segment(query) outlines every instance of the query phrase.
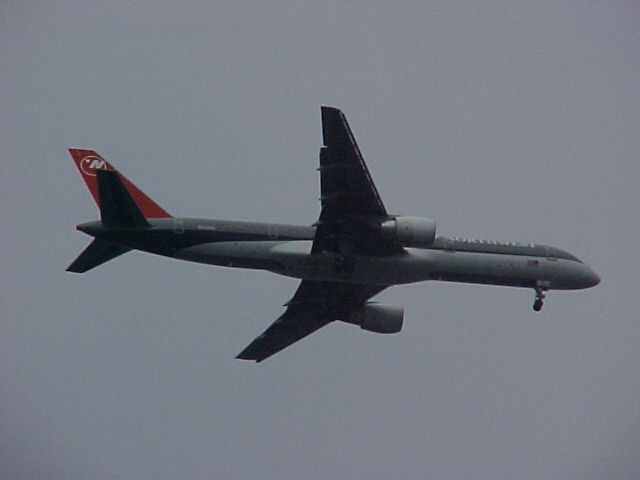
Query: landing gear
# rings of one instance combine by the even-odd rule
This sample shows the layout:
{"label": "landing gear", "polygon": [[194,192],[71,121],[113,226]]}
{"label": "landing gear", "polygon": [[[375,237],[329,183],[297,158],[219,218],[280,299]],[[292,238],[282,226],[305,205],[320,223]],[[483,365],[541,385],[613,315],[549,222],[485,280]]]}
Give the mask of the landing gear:
{"label": "landing gear", "polygon": [[535,289],[536,295],[535,302],[534,300],[533,308],[536,312],[541,310],[543,306],[543,300],[545,297],[544,291],[541,287],[536,287]]}

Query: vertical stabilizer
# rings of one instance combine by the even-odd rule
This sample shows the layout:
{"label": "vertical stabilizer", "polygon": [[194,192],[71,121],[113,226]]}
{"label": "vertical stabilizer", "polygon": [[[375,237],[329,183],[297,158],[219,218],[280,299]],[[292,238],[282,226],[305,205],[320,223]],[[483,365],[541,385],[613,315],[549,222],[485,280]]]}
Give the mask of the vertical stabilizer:
{"label": "vertical stabilizer", "polygon": [[171,218],[170,214],[139,189],[96,152],[92,150],[74,149],[69,149],[71,156],[97,205],[100,206],[100,190],[98,184],[98,177],[97,173],[100,171],[111,171],[116,173],[124,188],[135,204],[137,208],[145,218]]}

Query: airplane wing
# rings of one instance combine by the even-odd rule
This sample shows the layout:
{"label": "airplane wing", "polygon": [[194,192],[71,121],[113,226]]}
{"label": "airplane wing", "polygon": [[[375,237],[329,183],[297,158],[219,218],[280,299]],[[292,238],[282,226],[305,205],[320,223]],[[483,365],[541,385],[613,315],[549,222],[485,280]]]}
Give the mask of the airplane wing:
{"label": "airplane wing", "polygon": [[[381,240],[372,225],[387,217],[387,213],[345,117],[336,107],[322,106],[323,145],[320,152],[321,202],[322,207],[312,247],[311,254],[332,253],[347,254],[378,255],[389,251],[390,246]],[[293,298],[286,304],[288,310],[236,357],[260,362],[335,320],[347,320],[349,313],[385,288],[385,286],[303,280]]]}
{"label": "airplane wing", "polygon": [[381,246],[372,241],[372,236],[368,226],[371,219],[387,217],[387,212],[366,165],[344,114],[335,107],[321,106],[324,145],[320,152],[321,201],[322,209],[319,219],[316,223],[317,229],[311,253],[327,252],[342,253],[346,242],[351,253],[370,254],[378,254]]}
{"label": "airplane wing", "polygon": [[235,358],[260,362],[335,320],[346,319],[350,311],[387,287],[382,286],[354,284],[334,282],[323,282],[303,280],[299,286],[293,298],[286,304],[288,310],[279,318]]}

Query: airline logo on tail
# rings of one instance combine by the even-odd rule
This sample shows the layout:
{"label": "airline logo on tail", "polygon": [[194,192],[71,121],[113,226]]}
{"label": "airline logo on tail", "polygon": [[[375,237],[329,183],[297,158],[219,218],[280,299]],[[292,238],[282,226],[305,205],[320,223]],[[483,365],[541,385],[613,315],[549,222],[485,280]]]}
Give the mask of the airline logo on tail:
{"label": "airline logo on tail", "polygon": [[79,167],[83,174],[91,176],[96,176],[96,170],[109,170],[109,166],[105,160],[98,156],[93,155],[89,155],[81,159],[79,163]]}
{"label": "airline logo on tail", "polygon": [[162,208],[143,192],[121,174],[108,162],[93,150],[81,149],[69,149],[70,154],[97,205],[101,204],[99,192],[98,178],[97,172],[100,170],[117,172],[118,179],[121,181],[128,195],[130,195],[137,207],[145,218],[171,218],[171,215]]}

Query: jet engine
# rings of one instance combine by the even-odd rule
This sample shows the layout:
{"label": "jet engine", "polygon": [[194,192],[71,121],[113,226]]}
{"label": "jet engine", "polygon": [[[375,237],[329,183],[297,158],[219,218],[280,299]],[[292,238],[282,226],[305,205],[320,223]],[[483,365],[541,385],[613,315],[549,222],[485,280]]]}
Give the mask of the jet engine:
{"label": "jet engine", "polygon": [[362,308],[357,310],[350,315],[349,322],[359,325],[362,329],[376,333],[385,334],[398,333],[402,328],[404,313],[403,308],[398,306],[385,304],[369,303],[365,303]]}
{"label": "jet engine", "polygon": [[436,233],[436,224],[434,220],[420,217],[407,217],[400,216],[384,221],[381,225],[381,233],[383,238],[389,241],[394,242],[406,247],[427,247],[432,245],[435,239]]}

